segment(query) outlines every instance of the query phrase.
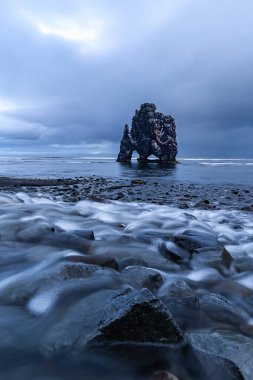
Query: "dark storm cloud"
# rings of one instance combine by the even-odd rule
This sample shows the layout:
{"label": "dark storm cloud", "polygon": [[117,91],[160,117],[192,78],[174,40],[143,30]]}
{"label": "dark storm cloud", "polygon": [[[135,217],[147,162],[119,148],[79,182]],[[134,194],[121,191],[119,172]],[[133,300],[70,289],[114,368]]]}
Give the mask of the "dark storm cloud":
{"label": "dark storm cloud", "polygon": [[252,81],[253,50],[252,41],[253,34],[252,21],[253,4],[251,0],[236,1],[226,0],[152,0],[132,0],[128,1],[106,0],[95,1],[81,0],[11,0],[0,3],[0,53],[0,143],[2,147],[30,147],[47,150],[56,149],[75,150],[77,145],[83,152],[115,153],[121,136],[123,123],[130,122],[134,111],[142,102],[149,101],[155,102],[161,112],[171,114],[176,118],[180,155],[230,155],[251,154],[253,135],[253,105]]}

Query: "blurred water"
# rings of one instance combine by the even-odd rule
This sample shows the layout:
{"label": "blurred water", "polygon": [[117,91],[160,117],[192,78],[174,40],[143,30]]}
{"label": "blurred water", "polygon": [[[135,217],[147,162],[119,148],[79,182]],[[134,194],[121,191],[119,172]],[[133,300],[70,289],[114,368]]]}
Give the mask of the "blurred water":
{"label": "blurred water", "polygon": [[[158,251],[162,243],[168,244],[171,251],[179,249],[170,240],[170,236],[181,234],[185,231],[192,231],[213,236],[228,249],[235,259],[242,258],[253,259],[253,220],[251,214],[238,211],[224,210],[215,211],[193,210],[187,213],[179,209],[147,204],[113,202],[109,203],[99,203],[88,201],[81,201],[74,205],[42,198],[32,198],[25,194],[19,193],[15,195],[0,195],[0,233],[1,237],[0,254],[1,271],[0,278],[0,379],[7,379],[94,379],[132,379],[130,363],[126,374],[121,373],[121,363],[105,356],[80,351],[80,343],[90,332],[91,326],[99,321],[101,311],[114,291],[127,285],[139,288],[138,278],[133,282],[130,276],[110,268],[92,266],[87,268],[83,263],[70,263],[69,258],[88,254],[94,257],[101,255],[115,258],[121,266],[121,270],[136,266],[148,268],[161,276],[164,285],[156,292],[161,296],[166,292],[166,286],[176,279],[188,281],[200,292],[207,286],[210,291],[216,292],[221,289],[228,293],[239,308],[243,307],[250,324],[253,317],[253,312],[242,297],[242,291],[249,297],[253,295],[251,272],[239,273],[232,271],[224,274],[213,265],[210,251],[204,261],[201,255],[197,255],[190,265],[182,266],[172,262]],[[94,230],[95,240],[90,242],[83,238],[86,230]],[[138,366],[144,365],[145,359],[142,363],[139,359]],[[136,379],[148,379],[139,375]],[[198,379],[189,375],[188,379]],[[176,362],[180,359],[172,359]]]}
{"label": "blurred water", "polygon": [[224,184],[228,183],[233,184],[246,184],[251,185],[253,176],[253,159],[207,159],[203,158],[197,159],[177,159],[180,163],[176,165],[170,164],[149,163],[143,164],[133,160],[132,163],[117,163],[114,158],[101,158],[74,156],[51,157],[29,156],[11,157],[0,157],[0,176],[31,177],[43,178],[54,177],[64,177],[87,176],[106,176],[114,178],[125,178],[142,177],[174,182],[185,182],[205,184]]}

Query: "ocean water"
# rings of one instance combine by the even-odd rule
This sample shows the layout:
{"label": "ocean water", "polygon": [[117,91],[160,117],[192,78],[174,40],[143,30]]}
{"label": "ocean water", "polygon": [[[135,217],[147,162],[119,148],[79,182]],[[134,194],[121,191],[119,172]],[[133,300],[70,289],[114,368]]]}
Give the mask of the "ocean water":
{"label": "ocean water", "polygon": [[245,184],[251,185],[253,181],[253,158],[247,159],[241,159],[233,158],[229,159],[213,158],[178,158],[178,164],[140,163],[134,160],[130,163],[116,163],[115,158],[101,157],[67,156],[14,156],[8,157],[0,157],[0,176],[29,177],[46,178],[59,177],[98,176],[106,176],[114,178],[131,178],[140,177],[156,179],[167,181],[185,183],[185,182],[203,184]]}

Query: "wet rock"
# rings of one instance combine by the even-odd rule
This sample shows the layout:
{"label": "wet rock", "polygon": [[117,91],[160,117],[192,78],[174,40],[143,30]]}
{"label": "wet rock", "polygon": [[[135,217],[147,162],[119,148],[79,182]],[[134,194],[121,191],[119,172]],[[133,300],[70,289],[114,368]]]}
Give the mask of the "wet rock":
{"label": "wet rock", "polygon": [[168,284],[168,285],[165,289],[163,286],[163,295],[167,295],[171,297],[184,297],[193,296],[193,292],[189,285],[185,281],[181,280],[175,280]]}
{"label": "wet rock", "polygon": [[230,263],[229,255],[224,253],[222,248],[216,250],[211,248],[198,248],[192,253],[194,253],[191,258],[190,265],[192,270],[200,270],[206,267],[215,269],[219,273],[224,276],[228,276],[231,272],[231,268],[233,260],[233,258]]}
{"label": "wet rock", "polygon": [[106,198],[106,197],[93,194],[89,196],[88,199],[94,202],[103,203],[108,203],[111,201]]}
{"label": "wet rock", "polygon": [[141,179],[134,179],[136,180],[132,180],[131,183],[133,185],[139,185],[146,184],[146,181],[145,181]]}
{"label": "wet rock", "polygon": [[86,264],[90,264],[104,267],[108,267],[113,269],[118,270],[118,265],[117,261],[113,258],[102,255],[95,255],[97,256],[89,255],[71,255],[64,256],[64,260],[72,262],[82,263]]}
{"label": "wet rock", "polygon": [[181,203],[180,205],[179,203],[179,208],[182,209],[188,209],[189,207],[190,206],[186,203]]}
{"label": "wet rock", "polygon": [[51,277],[51,281],[54,280],[60,281],[74,279],[86,278],[93,274],[94,273],[99,270],[103,270],[99,266],[86,264],[77,263],[75,264],[66,264],[62,266],[58,272],[56,272],[54,276]]}
{"label": "wet rock", "polygon": [[238,272],[242,272],[253,271],[253,258],[251,257],[241,257],[235,260],[235,270]]}
{"label": "wet rock", "polygon": [[155,371],[152,375],[151,379],[149,380],[179,380],[176,376],[169,372],[162,370],[160,371]]}
{"label": "wet rock", "polygon": [[231,298],[231,294],[239,296],[244,298],[245,297],[251,297],[253,293],[253,290],[235,281],[228,278],[220,278],[217,282],[212,285],[214,285],[213,290],[214,291],[229,298],[230,296]]}
{"label": "wet rock", "polygon": [[191,256],[188,252],[181,248],[177,246],[173,245],[169,242],[166,243],[164,242],[159,245],[159,253],[173,262],[177,264],[180,264],[184,262],[189,260]]}
{"label": "wet rock", "polygon": [[79,229],[81,230],[75,230],[71,232],[71,233],[84,239],[93,240],[95,239],[95,236],[93,231],[91,230],[83,230]]}
{"label": "wet rock", "polygon": [[149,268],[141,267],[135,266],[137,267],[131,266],[133,267],[128,267],[122,271],[122,275],[127,283],[137,289],[147,288],[148,289],[152,292],[154,292],[158,290],[163,283],[163,278],[159,271]]}
{"label": "wet rock", "polygon": [[220,252],[219,258],[221,265],[228,269],[230,269],[233,261],[233,258],[226,248],[224,248],[221,253]]}
{"label": "wet rock", "polygon": [[[124,240],[120,239],[119,241],[96,241],[97,249],[99,246],[99,251],[103,254],[107,255],[116,259],[119,264],[120,268],[126,264],[123,263],[129,263],[129,265],[139,265],[146,266],[150,268],[161,270],[173,268],[173,270],[179,270],[180,268],[178,265],[171,262],[167,259],[161,255],[156,254],[153,249],[149,249],[148,246],[145,250],[142,245],[140,245],[128,240],[127,245]],[[137,262],[137,264],[133,263]]]}
{"label": "wet rock", "polygon": [[34,294],[46,288],[49,288],[62,281],[84,279],[90,277],[96,273],[96,272],[101,274],[107,271],[111,272],[111,269],[101,267],[96,265],[92,265],[80,263],[69,263],[60,262],[59,264],[48,268],[44,266],[43,270],[35,275],[33,272],[29,273],[25,273],[16,280],[17,281],[8,283],[0,289],[0,300],[2,304],[17,305],[25,305]]}
{"label": "wet rock", "polygon": [[[83,340],[93,331],[95,331],[100,322],[101,316],[107,304],[115,293],[115,290],[106,289],[106,285],[101,289],[97,288],[97,291],[87,295],[88,294],[79,295],[79,301],[78,301],[75,288],[73,292],[68,296],[71,300],[70,305],[68,305],[68,300],[63,297],[61,299],[54,307],[51,312],[47,313],[41,322],[46,324],[47,328],[43,331],[43,335],[40,339],[40,348],[44,355],[48,357],[53,357],[60,354],[68,352],[75,347],[78,350],[82,349]],[[86,291],[85,286],[82,290]],[[74,298],[75,302],[71,302]]]}
{"label": "wet rock", "polygon": [[212,204],[209,203],[209,200],[207,204],[207,202],[208,201],[200,201],[198,202],[194,205],[194,208],[200,209],[204,209],[206,210],[210,209],[212,210],[216,208],[216,205]]}
{"label": "wet rock", "polygon": [[220,243],[215,235],[208,233],[204,232],[186,231],[183,234],[174,236],[171,240],[180,247],[185,250],[192,253],[196,250],[200,248],[207,248],[215,250],[220,249],[224,246]]}
{"label": "wet rock", "polygon": [[153,154],[157,157],[159,161],[175,162],[177,152],[176,131],[176,127],[174,119],[170,116],[166,116],[156,111],[156,106],[151,103],[145,103],[141,105],[140,110],[136,111],[135,116],[133,117],[131,130],[129,130],[128,125],[125,125],[124,131],[120,146],[120,152],[116,161],[123,162],[127,162],[131,161],[132,153],[136,150],[139,154],[139,161],[147,161],[148,157]]}
{"label": "wet rock", "polygon": [[114,296],[105,312],[98,330],[94,334],[88,338],[88,342],[93,344],[98,343],[111,341],[132,342],[144,342],[170,344],[175,344],[183,342],[183,335],[169,311],[165,306],[146,289],[139,291],[135,291],[130,288],[126,288]]}
{"label": "wet rock", "polygon": [[130,266],[137,266],[144,267],[148,267],[148,266],[147,262],[143,259],[132,257],[128,257],[130,258],[124,258],[120,260],[118,260],[118,266],[120,271],[122,271],[126,268]]}
{"label": "wet rock", "polygon": [[240,325],[240,331],[245,335],[249,337],[253,338],[253,325],[251,324],[242,324],[244,325]]}
{"label": "wet rock", "polygon": [[121,192],[120,192],[116,195],[115,200],[117,200],[121,199],[125,197],[125,194]]}
{"label": "wet rock", "polygon": [[220,221],[219,219],[219,224],[227,224],[230,222],[226,219],[221,219]]}
{"label": "wet rock", "polygon": [[246,312],[242,310],[235,304],[231,301],[224,297],[214,293],[211,293],[202,295],[199,299],[201,312],[204,312],[206,317],[211,320],[215,321],[216,327],[219,323],[224,325],[239,326],[242,324],[245,324],[249,317]]}
{"label": "wet rock", "polygon": [[60,228],[55,226],[45,225],[41,224],[37,225],[32,226],[29,226],[17,232],[16,238],[18,242],[48,245],[59,248],[69,249],[73,249],[85,253],[87,253],[90,247],[90,240],[94,240],[94,235],[93,231],[78,230],[73,232],[66,232]]}
{"label": "wet rock", "polygon": [[240,209],[243,211],[247,211],[252,212],[253,210],[253,205],[248,205],[250,206],[245,206]]}
{"label": "wet rock", "polygon": [[185,212],[184,215],[187,219],[192,220],[197,220],[197,217],[187,212]]}
{"label": "wet rock", "polygon": [[206,378],[211,380],[215,379],[232,380],[253,380],[253,364],[252,360],[253,350],[253,341],[249,338],[231,331],[217,331],[215,332],[194,332],[189,335],[189,342],[206,373]]}

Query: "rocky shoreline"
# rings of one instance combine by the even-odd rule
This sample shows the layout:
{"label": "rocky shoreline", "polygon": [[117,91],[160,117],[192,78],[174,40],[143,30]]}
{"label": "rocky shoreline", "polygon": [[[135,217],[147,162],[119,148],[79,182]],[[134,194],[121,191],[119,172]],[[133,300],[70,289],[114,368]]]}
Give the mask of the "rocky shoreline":
{"label": "rocky shoreline", "polygon": [[253,221],[252,217],[253,189],[245,186],[230,186],[200,185],[159,182],[138,178],[130,180],[95,177],[63,179],[24,179],[0,178],[0,229],[1,233],[0,262],[2,269],[0,281],[0,329],[2,338],[0,344],[0,377],[16,380],[21,377],[31,379],[41,377],[52,380],[84,379],[163,380],[228,380],[235,379],[252,380],[253,328],[253,289],[252,282],[253,260]]}
{"label": "rocky shoreline", "polygon": [[4,177],[0,177],[0,191],[13,193],[24,192],[31,195],[51,197],[56,200],[61,200],[74,203],[83,200],[88,199],[96,201],[102,201],[117,200],[129,202],[144,202],[161,205],[169,205],[183,209],[193,208],[210,210],[229,209],[235,209],[245,211],[253,211],[253,186],[241,185],[205,185],[181,183],[169,183],[162,180],[161,181],[137,178],[135,179],[124,179],[92,176],[92,177],[61,178],[55,179],[20,178]]}

